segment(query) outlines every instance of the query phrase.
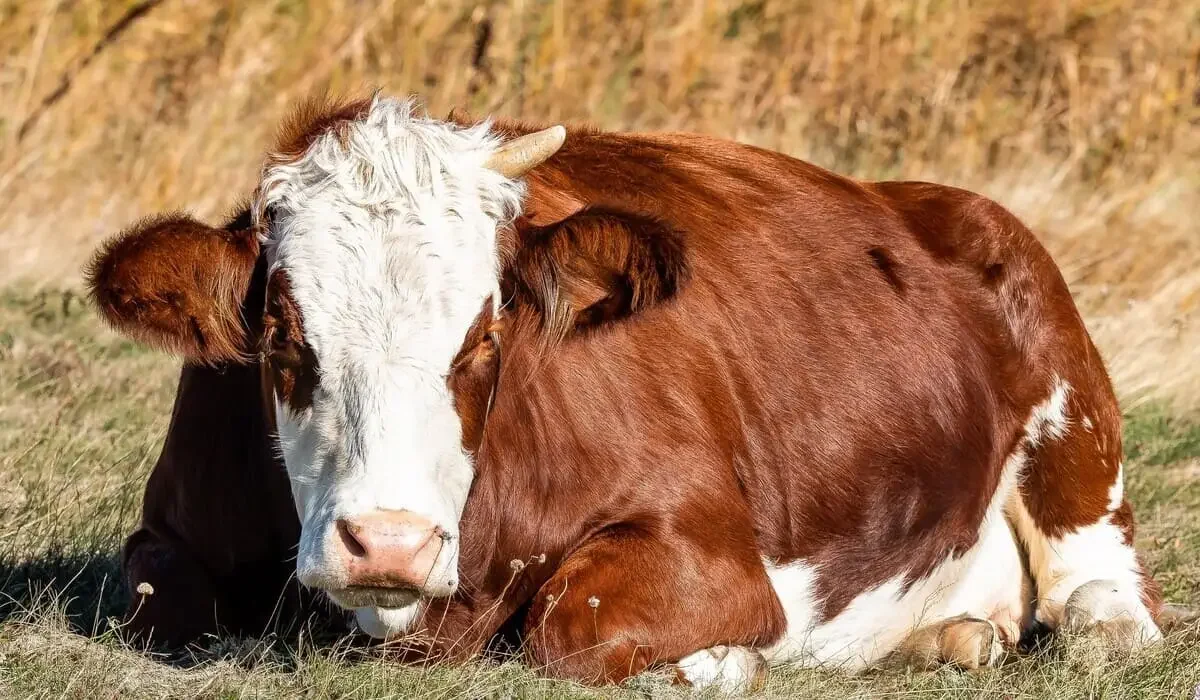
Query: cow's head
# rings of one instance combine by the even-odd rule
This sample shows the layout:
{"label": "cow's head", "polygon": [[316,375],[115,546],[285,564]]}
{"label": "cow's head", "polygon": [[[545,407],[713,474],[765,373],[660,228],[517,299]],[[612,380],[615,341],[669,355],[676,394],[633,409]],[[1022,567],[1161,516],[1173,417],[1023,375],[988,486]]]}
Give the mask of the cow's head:
{"label": "cow's head", "polygon": [[[215,229],[183,216],[157,217],[140,223],[110,241],[97,255],[89,272],[93,294],[105,318],[134,337],[178,352],[191,361],[218,363],[260,361],[302,527],[296,570],[302,584],[323,589],[341,606],[358,609],[360,625],[377,636],[403,629],[421,596],[450,596],[458,584],[459,522],[474,475],[472,448],[481,438],[481,402],[489,401],[498,372],[494,336],[502,286],[537,310],[545,327],[561,330],[623,314],[672,293],[682,267],[679,240],[651,220],[584,211],[543,230],[530,228],[520,235],[522,250],[499,250],[498,235],[519,215],[524,191],[520,177],[560,148],[566,132],[559,126],[504,142],[485,124],[462,126],[415,115],[409,102],[378,98],[305,120],[268,159],[252,205],[253,224],[243,229]],[[255,270],[266,278],[265,299],[246,301]]]}

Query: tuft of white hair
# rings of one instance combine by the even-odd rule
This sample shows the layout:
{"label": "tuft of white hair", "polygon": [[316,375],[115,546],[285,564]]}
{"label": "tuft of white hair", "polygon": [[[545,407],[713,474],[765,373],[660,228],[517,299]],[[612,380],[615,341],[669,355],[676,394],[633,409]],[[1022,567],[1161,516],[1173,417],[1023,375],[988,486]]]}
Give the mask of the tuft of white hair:
{"label": "tuft of white hair", "polygon": [[512,221],[519,212],[525,188],[519,183],[482,166],[502,141],[493,131],[491,119],[466,127],[420,114],[414,100],[375,96],[364,118],[350,121],[318,136],[298,160],[267,165],[262,175],[259,197],[254,210],[256,225],[269,206],[284,205],[330,187],[338,189],[350,204],[380,212],[401,211],[419,221],[435,221],[442,215],[460,213],[464,203],[478,197],[486,214],[502,226]]}

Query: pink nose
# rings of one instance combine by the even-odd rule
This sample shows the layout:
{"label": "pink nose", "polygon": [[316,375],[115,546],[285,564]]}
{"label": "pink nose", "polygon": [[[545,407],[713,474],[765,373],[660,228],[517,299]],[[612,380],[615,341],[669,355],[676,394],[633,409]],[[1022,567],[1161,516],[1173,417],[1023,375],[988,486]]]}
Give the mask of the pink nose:
{"label": "pink nose", "polygon": [[370,513],[338,519],[337,526],[350,587],[401,588],[423,590],[438,561],[439,554],[452,538],[443,529],[424,517],[406,510],[378,510]]}

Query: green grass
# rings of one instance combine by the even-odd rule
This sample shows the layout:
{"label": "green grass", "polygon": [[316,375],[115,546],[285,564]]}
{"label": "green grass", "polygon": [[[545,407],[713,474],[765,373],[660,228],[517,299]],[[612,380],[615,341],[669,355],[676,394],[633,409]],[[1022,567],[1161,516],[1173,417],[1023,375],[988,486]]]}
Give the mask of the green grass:
{"label": "green grass", "polygon": [[[517,663],[407,668],[381,658],[376,651],[340,642],[314,644],[309,638],[252,640],[210,639],[170,662],[126,648],[115,636],[110,621],[124,606],[125,594],[118,582],[117,551],[137,519],[142,485],[163,437],[178,368],[169,358],[143,350],[104,329],[80,298],[68,292],[0,291],[0,697],[515,697],[672,696],[681,693],[656,675],[640,677],[624,688],[592,689],[540,679]],[[1182,632],[1154,651],[1093,667],[1099,651],[1086,640],[1060,639],[1036,658],[1024,657],[997,669],[972,674],[946,669],[934,673],[877,672],[854,678],[833,672],[775,669],[762,697],[1135,698],[1189,697],[1200,678],[1200,649],[1193,634]],[[1172,601],[1200,604],[1200,426],[1151,407],[1127,418],[1127,489],[1139,515],[1139,548]]]}

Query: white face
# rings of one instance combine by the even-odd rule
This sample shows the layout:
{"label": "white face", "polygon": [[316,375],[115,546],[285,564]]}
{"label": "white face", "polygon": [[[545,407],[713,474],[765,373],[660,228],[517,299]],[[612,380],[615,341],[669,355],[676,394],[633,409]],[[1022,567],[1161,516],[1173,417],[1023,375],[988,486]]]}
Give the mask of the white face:
{"label": "white face", "polygon": [[364,627],[412,617],[405,611],[420,596],[453,594],[457,583],[458,524],[475,471],[462,446],[461,424],[445,379],[471,324],[489,298],[498,299],[496,230],[518,213],[521,186],[482,166],[499,141],[484,126],[467,129],[413,115],[410,103],[378,99],[363,119],[317,139],[301,159],[266,169],[255,211],[270,211],[265,247],[272,272],[282,269],[302,320],[304,341],[316,363],[316,380],[309,405],[298,408],[276,395],[279,441],[302,526],[296,570],[302,584],[326,590],[340,606],[358,609]]}

